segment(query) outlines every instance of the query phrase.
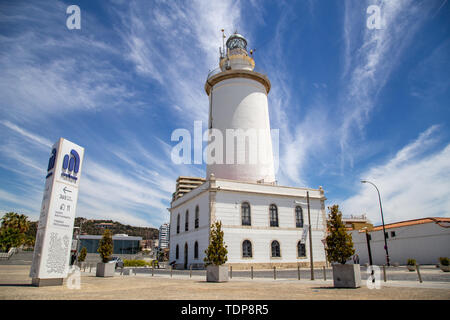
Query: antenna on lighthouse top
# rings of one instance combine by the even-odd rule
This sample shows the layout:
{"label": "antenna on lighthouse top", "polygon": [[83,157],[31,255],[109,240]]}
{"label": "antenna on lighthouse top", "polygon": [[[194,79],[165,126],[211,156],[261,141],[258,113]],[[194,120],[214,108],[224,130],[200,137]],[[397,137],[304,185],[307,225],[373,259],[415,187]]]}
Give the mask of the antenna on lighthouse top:
{"label": "antenna on lighthouse top", "polygon": [[226,37],[224,33],[224,29],[221,29],[222,35],[222,40],[223,44],[221,48],[219,48],[220,55],[220,59],[223,59],[225,56],[225,44],[224,40]]}

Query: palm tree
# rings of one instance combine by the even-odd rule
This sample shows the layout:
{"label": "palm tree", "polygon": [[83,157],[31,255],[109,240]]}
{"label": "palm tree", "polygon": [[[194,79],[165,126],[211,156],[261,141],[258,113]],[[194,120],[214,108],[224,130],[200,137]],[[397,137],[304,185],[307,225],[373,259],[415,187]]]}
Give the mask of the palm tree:
{"label": "palm tree", "polygon": [[4,248],[20,246],[26,242],[26,233],[30,228],[30,223],[27,216],[23,214],[19,214],[14,212],[7,212],[1,219],[1,225],[0,230],[2,246]]}

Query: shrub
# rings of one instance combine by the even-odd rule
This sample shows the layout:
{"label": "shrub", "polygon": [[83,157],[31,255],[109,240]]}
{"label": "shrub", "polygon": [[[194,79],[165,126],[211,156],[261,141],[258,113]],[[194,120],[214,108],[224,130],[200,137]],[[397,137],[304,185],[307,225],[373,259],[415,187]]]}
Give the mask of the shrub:
{"label": "shrub", "polygon": [[124,267],[143,267],[148,266],[151,264],[143,260],[132,260],[125,259],[123,260],[124,264]]}
{"label": "shrub", "polygon": [[83,247],[80,251],[78,258],[79,263],[80,262],[84,262],[87,255],[87,248],[85,247]]}
{"label": "shrub", "polygon": [[330,262],[337,262],[343,264],[355,253],[354,249],[351,235],[346,232],[345,226],[342,220],[342,214],[339,210],[339,205],[334,205],[328,208],[330,212],[327,222],[327,228],[329,232],[328,236],[326,238],[326,247],[327,257]]}
{"label": "shrub", "polygon": [[210,242],[208,247],[205,251],[206,256],[204,260],[206,266],[211,265],[217,265],[215,266],[223,265],[227,260],[227,247],[224,243],[223,239],[224,233],[221,229],[222,224],[219,220],[211,226],[210,235]]}
{"label": "shrub", "polygon": [[113,252],[113,243],[112,236],[110,230],[106,229],[99,243],[99,247],[97,251],[99,252],[103,263],[107,263],[111,260],[111,256]]}
{"label": "shrub", "polygon": [[407,265],[414,266],[416,265],[416,260],[414,259],[408,259],[407,261]]}
{"label": "shrub", "polygon": [[450,259],[446,257],[440,257],[439,260],[441,265],[445,266],[449,266],[450,263]]}

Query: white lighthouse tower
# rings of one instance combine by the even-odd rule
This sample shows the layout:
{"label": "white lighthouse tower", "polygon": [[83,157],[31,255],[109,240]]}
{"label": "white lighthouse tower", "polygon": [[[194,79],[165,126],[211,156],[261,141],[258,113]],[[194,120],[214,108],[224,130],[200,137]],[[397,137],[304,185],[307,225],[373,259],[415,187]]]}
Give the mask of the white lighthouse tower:
{"label": "white lighthouse tower", "polygon": [[229,37],[226,43],[226,49],[221,50],[219,68],[210,74],[205,84],[205,90],[209,97],[210,108],[209,113],[209,129],[218,130],[223,139],[222,157],[216,161],[208,161],[207,168],[207,178],[213,173],[216,178],[254,182],[274,183],[275,179],[274,164],[270,127],[267,96],[271,87],[269,79],[264,75],[254,71],[255,63],[252,57],[247,54],[247,41],[242,35],[235,33]]}
{"label": "white lighthouse tower", "polygon": [[269,119],[267,96],[271,87],[269,79],[261,73],[254,71],[255,63],[247,51],[247,41],[242,35],[235,33],[228,38],[225,48],[220,51],[219,67],[208,75],[205,87],[209,100],[209,136],[206,178],[180,176],[177,181],[177,186],[170,207],[170,249],[169,260],[177,269],[204,268],[205,251],[209,245],[211,224],[221,221],[228,252],[226,263],[236,269],[266,269],[275,267],[296,268],[300,265],[317,267],[325,265],[325,249],[322,241],[326,235],[325,195],[323,189],[282,186],[275,182],[274,158]]}

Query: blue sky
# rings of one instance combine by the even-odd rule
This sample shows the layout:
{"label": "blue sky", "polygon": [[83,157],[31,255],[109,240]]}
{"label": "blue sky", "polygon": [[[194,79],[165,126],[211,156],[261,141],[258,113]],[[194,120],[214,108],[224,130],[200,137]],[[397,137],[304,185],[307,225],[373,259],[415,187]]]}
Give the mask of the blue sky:
{"label": "blue sky", "polygon": [[[180,127],[193,132],[194,121],[207,121],[208,99],[203,89],[208,71],[217,68],[222,27],[228,36],[236,30],[247,38],[258,68],[268,75],[272,85],[269,100],[271,127],[280,130],[280,164],[276,179],[280,185],[317,188],[323,185],[328,199],[325,205],[339,204],[345,215],[366,213],[373,223],[381,222],[376,190],[359,182],[362,177],[373,182],[380,188],[386,222],[433,216],[450,216],[450,4],[447,0],[401,1],[354,0],[264,1],[219,1],[1,1],[0,13],[0,213],[11,211],[27,214],[34,220],[38,219],[50,146],[61,136],[84,147],[86,151],[76,216],[100,219],[111,219],[134,225],[157,227],[168,220],[168,208],[178,175],[204,176],[205,165],[177,165],[171,162],[170,153],[177,142],[171,141],[171,132]],[[81,8],[81,30],[68,30],[66,8],[73,3]],[[370,5],[379,5],[383,22],[382,29],[367,29],[366,22],[369,16],[366,11]]]}

